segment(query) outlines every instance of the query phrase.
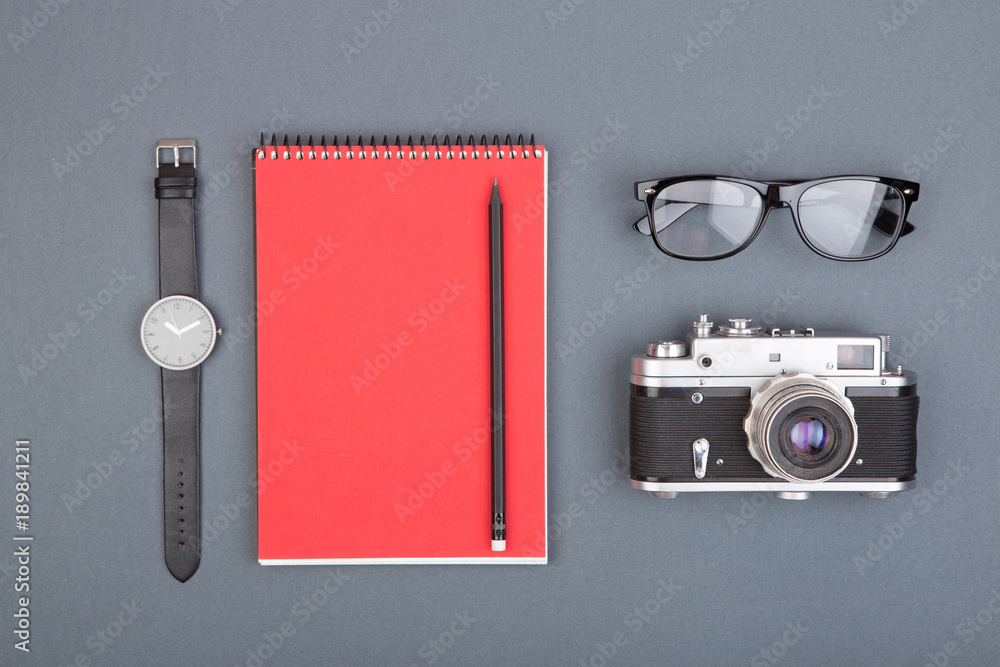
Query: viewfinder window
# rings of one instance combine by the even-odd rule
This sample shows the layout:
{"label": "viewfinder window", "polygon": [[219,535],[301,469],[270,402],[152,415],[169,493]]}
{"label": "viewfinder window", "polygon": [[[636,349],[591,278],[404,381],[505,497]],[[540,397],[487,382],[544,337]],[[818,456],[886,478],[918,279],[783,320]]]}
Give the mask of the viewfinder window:
{"label": "viewfinder window", "polygon": [[837,368],[840,370],[874,370],[874,346],[866,345],[838,345],[837,356]]}

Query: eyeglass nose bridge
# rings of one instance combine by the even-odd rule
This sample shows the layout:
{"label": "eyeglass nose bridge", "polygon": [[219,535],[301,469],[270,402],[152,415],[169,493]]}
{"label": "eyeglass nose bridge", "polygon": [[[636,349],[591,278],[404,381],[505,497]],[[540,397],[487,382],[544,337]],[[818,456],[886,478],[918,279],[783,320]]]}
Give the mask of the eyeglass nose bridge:
{"label": "eyeglass nose bridge", "polygon": [[788,206],[789,204],[781,198],[779,185],[769,184],[767,188],[765,199],[766,208],[780,208]]}
{"label": "eyeglass nose bridge", "polygon": [[[768,184],[765,198],[764,214],[773,209],[787,208],[791,210],[793,206],[790,192],[784,191],[785,184]],[[796,214],[792,211],[794,219]]]}

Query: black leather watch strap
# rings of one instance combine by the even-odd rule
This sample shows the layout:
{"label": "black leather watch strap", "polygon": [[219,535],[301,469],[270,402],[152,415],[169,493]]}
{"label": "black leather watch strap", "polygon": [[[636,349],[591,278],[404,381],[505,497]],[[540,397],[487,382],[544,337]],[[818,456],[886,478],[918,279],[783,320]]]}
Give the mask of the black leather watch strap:
{"label": "black leather watch strap", "polygon": [[193,164],[181,164],[177,166],[168,163],[159,165],[159,177],[155,179],[155,191],[159,206],[159,260],[160,296],[184,295],[199,299],[197,270],[195,232],[195,199],[197,181]]}
{"label": "black leather watch strap", "polygon": [[[200,367],[184,370],[161,369],[163,425],[164,549],[167,568],[182,583],[192,576],[200,564],[200,445],[199,422]],[[154,187],[159,209],[159,265],[160,297],[183,295],[199,299],[196,255],[195,202],[197,180],[194,164],[159,163],[158,149],[158,174]]]}
{"label": "black leather watch strap", "polygon": [[193,575],[200,563],[200,506],[199,459],[200,455],[199,418],[200,366],[180,371],[161,369],[164,451],[163,455],[164,517],[164,539],[165,559],[168,569],[174,577],[183,582]]}

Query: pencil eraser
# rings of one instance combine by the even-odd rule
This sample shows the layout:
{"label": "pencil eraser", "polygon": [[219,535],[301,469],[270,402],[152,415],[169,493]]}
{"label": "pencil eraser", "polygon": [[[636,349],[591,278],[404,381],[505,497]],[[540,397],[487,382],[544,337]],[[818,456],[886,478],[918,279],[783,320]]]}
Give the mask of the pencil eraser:
{"label": "pencil eraser", "polygon": [[492,540],[492,551],[505,551],[506,545],[505,540]]}

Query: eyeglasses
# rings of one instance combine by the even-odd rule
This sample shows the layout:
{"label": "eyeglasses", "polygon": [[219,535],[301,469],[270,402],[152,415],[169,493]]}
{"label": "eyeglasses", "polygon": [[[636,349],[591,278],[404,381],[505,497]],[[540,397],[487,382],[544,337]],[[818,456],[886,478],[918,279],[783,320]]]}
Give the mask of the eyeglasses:
{"label": "eyeglasses", "polygon": [[713,260],[730,256],[746,248],[761,230],[768,211],[773,208],[789,207],[798,232],[808,247],[819,255],[840,261],[859,261],[873,259],[890,251],[901,237],[915,230],[906,220],[910,205],[918,199],[919,185],[913,182],[870,176],[840,176],[804,181],[758,181],[710,175],[636,182],[636,198],[646,203],[647,215],[632,226],[635,230],[652,237],[658,248],[668,255],[689,260]]}

